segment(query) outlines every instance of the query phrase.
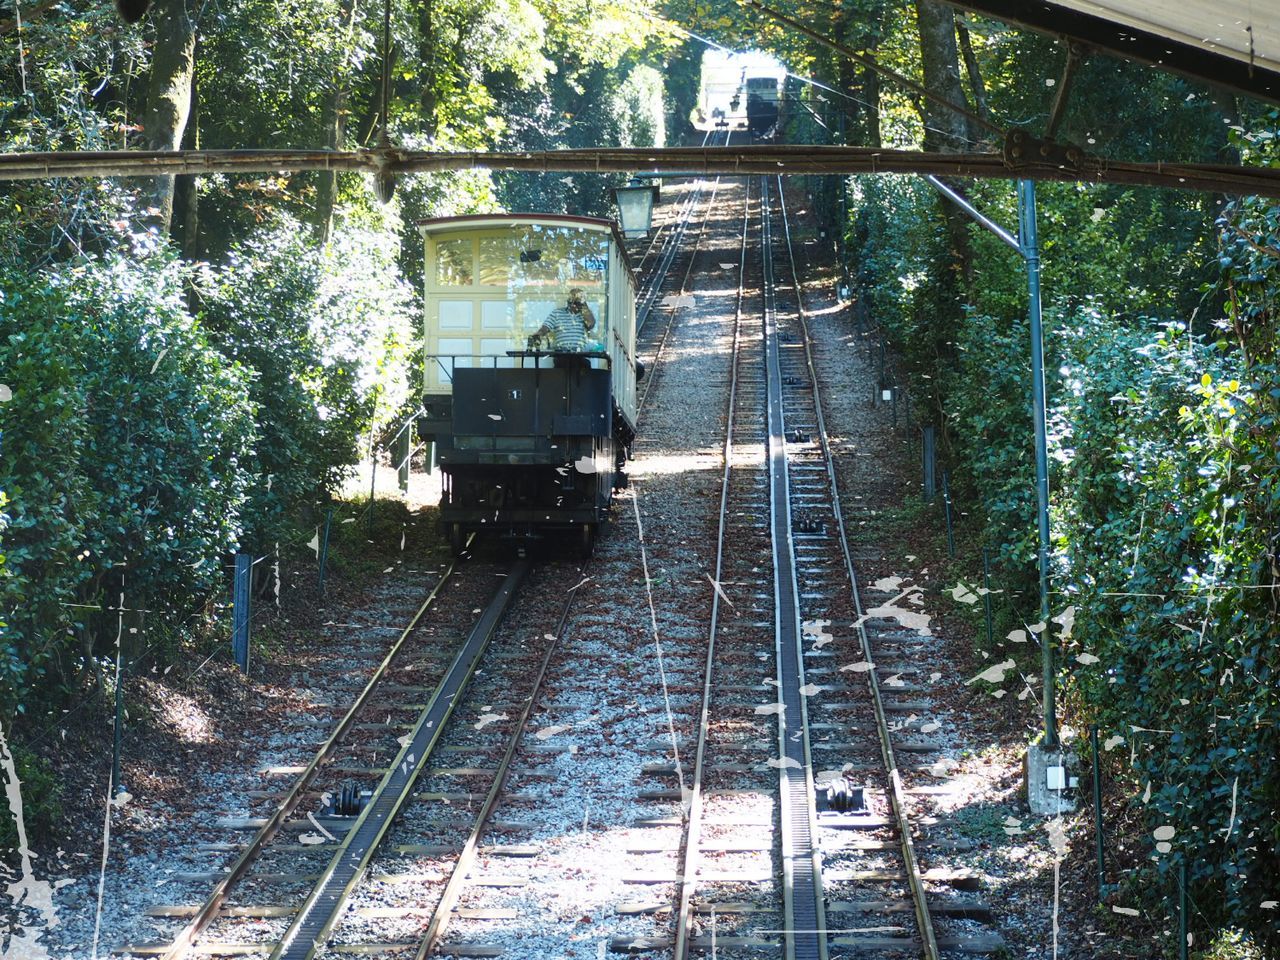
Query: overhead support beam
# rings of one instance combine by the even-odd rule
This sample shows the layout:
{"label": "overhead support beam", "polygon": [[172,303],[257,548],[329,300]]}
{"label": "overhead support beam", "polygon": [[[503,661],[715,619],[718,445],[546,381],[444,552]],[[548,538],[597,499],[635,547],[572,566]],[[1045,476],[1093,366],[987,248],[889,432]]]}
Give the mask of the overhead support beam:
{"label": "overhead support beam", "polygon": [[1071,156],[1066,160],[1053,154],[1047,163],[1041,151],[1005,151],[1010,158],[1027,157],[1025,162],[1007,162],[1005,154],[948,154],[845,146],[761,145],[738,147],[607,148],[532,152],[485,152],[261,150],[56,152],[0,154],[0,180],[100,177],[151,177],[162,174],[199,175],[216,174],[247,175],[315,170],[404,174],[480,169],[538,172],[647,173],[662,175],[834,174],[841,175],[892,173],[994,179],[1019,179],[1142,186],[1280,198],[1280,170],[1222,164],[1132,163]]}
{"label": "overhead support beam", "polygon": [[1012,25],[1082,43],[1097,51],[1121,58],[1159,67],[1194,80],[1280,106],[1280,72],[1235,56],[1069,8],[1046,0],[943,0],[962,11],[974,11]]}

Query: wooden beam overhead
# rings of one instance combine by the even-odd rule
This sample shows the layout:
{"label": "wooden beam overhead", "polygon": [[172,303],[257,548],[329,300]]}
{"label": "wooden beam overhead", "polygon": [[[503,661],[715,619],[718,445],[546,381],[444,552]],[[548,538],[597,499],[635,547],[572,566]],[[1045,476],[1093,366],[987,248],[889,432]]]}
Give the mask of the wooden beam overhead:
{"label": "wooden beam overhead", "polygon": [[226,174],[251,175],[320,170],[374,173],[384,170],[398,175],[469,169],[495,169],[534,172],[563,172],[734,175],[777,174],[818,174],[851,175],[893,173],[973,178],[1079,182],[1167,188],[1280,198],[1280,169],[1193,163],[1137,163],[1084,158],[1076,165],[1035,162],[1008,164],[999,153],[948,154],[841,146],[760,145],[741,147],[602,148],[532,152],[486,152],[258,150],[64,152],[0,154],[0,180]]}

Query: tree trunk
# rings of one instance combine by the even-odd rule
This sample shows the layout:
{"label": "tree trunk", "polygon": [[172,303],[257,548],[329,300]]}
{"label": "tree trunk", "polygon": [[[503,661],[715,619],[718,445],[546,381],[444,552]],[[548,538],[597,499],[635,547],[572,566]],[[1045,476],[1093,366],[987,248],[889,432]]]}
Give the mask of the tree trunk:
{"label": "tree trunk", "polygon": [[[953,9],[935,0],[916,0],[918,24],[925,87],[948,102],[967,109],[968,105],[961,84]],[[968,147],[970,139],[967,119],[963,115],[932,100],[927,100],[923,106],[925,151],[960,152]]]}
{"label": "tree trunk", "polygon": [[[152,150],[178,150],[181,144],[191,108],[195,59],[195,30],[186,10],[186,0],[157,0],[151,9],[156,31],[143,127],[146,146]],[[169,175],[150,178],[144,187],[143,198],[146,222],[167,234],[172,220],[175,178]]]}
{"label": "tree trunk", "polygon": [[[337,150],[345,145],[348,108],[351,81],[349,63],[344,62],[325,101],[324,132],[326,148]],[[327,242],[330,237],[337,190],[337,171],[321,171],[318,176],[315,216],[321,242]],[[340,22],[347,36],[347,49],[351,48],[355,14],[355,0],[342,0],[339,11]]]}
{"label": "tree trunk", "polygon": [[986,99],[985,87],[973,47],[969,31],[963,22],[956,20],[956,29],[965,65],[978,115],[985,118],[989,117],[989,111]]}
{"label": "tree trunk", "polygon": [[[955,349],[951,339],[954,323],[960,319],[959,305],[967,299],[965,291],[972,270],[967,215],[939,196],[937,202],[945,224],[947,247],[946,262],[934,264],[939,288],[936,297],[936,304],[956,304],[955,312],[933,312],[927,318],[935,353],[942,367],[955,360]],[[953,9],[935,0],[916,0],[924,84],[934,96],[967,109],[960,73]],[[919,106],[924,121],[924,149],[947,153],[964,151],[971,143],[968,121],[965,116],[930,98]],[[941,409],[939,383],[935,379],[933,386],[935,404]],[[949,445],[945,419],[939,414],[944,444]]]}
{"label": "tree trunk", "polygon": [[422,120],[427,136],[433,138],[437,131],[437,103],[435,57],[436,45],[434,7],[434,0],[421,0],[418,19],[418,58],[423,70],[423,82],[421,94]]}
{"label": "tree trunk", "polygon": [[[177,242],[183,258],[188,261],[197,261],[201,254],[199,232],[198,199],[198,175],[184,175],[176,177],[174,192],[174,217],[170,233]],[[200,149],[199,126],[200,103],[197,80],[192,79],[191,108],[186,139],[187,148]]]}

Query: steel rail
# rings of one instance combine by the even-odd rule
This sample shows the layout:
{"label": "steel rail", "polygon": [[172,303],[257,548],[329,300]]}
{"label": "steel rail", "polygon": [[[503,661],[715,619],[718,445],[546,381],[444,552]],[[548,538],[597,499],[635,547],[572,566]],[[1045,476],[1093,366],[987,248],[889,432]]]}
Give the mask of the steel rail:
{"label": "steel rail", "polygon": [[530,563],[522,559],[513,563],[433,693],[410,734],[402,742],[402,748],[291,923],[270,956],[272,960],[309,960],[322,950],[342,910],[433,753],[446,724],[498,626],[527,575]]}
{"label": "steel rail", "polygon": [[[874,663],[865,627],[856,571],[843,517],[833,457],[830,450],[823,412],[818,376],[813,360],[802,287],[799,279],[781,182],[778,177],[778,193],[790,270],[812,390],[817,435],[830,486],[831,503],[850,586],[856,617],[855,624],[864,661]],[[927,897],[916,856],[910,823],[907,817],[900,773],[897,766],[875,667],[865,672],[870,687],[883,761],[891,783],[890,796],[898,826],[901,846],[925,960],[938,960],[939,950],[927,902]]]}
{"label": "steel rail", "polygon": [[[779,697],[784,709],[778,714],[779,804],[784,881],[785,928],[784,950],[787,960],[826,960],[827,950],[820,853],[813,843],[816,827],[807,699],[799,692],[804,680],[799,595],[791,527],[790,487],[777,325],[776,287],[772,253],[772,213],[767,178],[761,178],[761,254],[763,277],[765,354],[767,367],[768,455],[770,522],[773,542],[775,613],[775,650],[777,657]],[[798,741],[792,733],[792,717],[798,716]]]}
{"label": "steel rail", "polygon": [[640,304],[637,309],[637,331],[646,323],[654,301],[661,289],[676,255],[683,243],[688,224],[704,190],[703,181],[699,180],[698,184],[689,200],[686,213],[678,222],[676,228],[669,235],[669,243],[659,258],[658,265],[642,296],[638,298]]}
{"label": "steel rail", "polygon": [[[677,296],[682,296],[687,292],[690,277],[705,236],[706,230],[722,178],[718,176],[712,186],[710,196],[707,201],[705,213],[683,274]],[[656,373],[680,307],[672,310],[654,355],[653,368]],[[655,376],[647,376],[643,390],[637,404],[637,421],[644,406],[655,379]],[[680,238],[683,243],[683,230]]]}
{"label": "steel rail", "polygon": [[368,703],[373,692],[408,639],[454,573],[457,563],[451,562],[402,632],[351,707],[265,823],[246,847],[224,878],[218,881],[204,903],[163,954],[161,960],[178,960],[186,955],[202,931],[215,919],[233,887],[242,879],[268,842],[277,834],[288,817],[296,810],[321,767],[334,753],[353,725],[356,717]]}
{"label": "steel rail", "polygon": [[666,273],[662,265],[672,245],[678,243],[678,234],[685,224],[696,204],[701,192],[700,183],[683,198],[678,206],[676,214],[660,229],[661,243],[657,243],[658,234],[636,268],[637,275],[641,275],[651,253],[656,249],[654,265],[644,276],[642,287],[637,293],[637,303],[644,305],[637,313],[641,326],[647,316],[649,302],[652,298],[654,290],[659,289]]}
{"label": "steel rail", "polygon": [[[703,807],[702,785],[709,728],[713,670],[720,613],[720,590],[713,587],[697,745],[694,756],[686,815],[687,821],[673,957],[677,960],[684,960],[690,949],[693,903],[699,860]],[[739,263],[739,282],[734,321],[734,335],[731,354],[729,391],[726,406],[725,442],[714,579],[716,584],[722,583],[730,481],[733,454],[739,363],[746,278],[745,273],[751,204],[750,179],[747,179]]]}
{"label": "steel rail", "polygon": [[[663,225],[672,228],[667,231],[657,255],[660,264],[671,246],[679,242],[678,232],[683,229],[695,208],[702,191],[702,184],[698,181],[688,196],[684,198],[679,206],[679,212],[670,224]],[[638,298],[638,302],[647,302],[651,297],[652,290],[660,287],[661,281],[670,265],[666,268],[655,269],[652,274],[646,277],[645,289]],[[701,147],[706,148],[713,135],[713,131],[708,131]],[[650,250],[646,250],[644,260],[648,258]],[[641,267],[637,267],[638,274]]]}
{"label": "steel rail", "polygon": [[[661,249],[658,242],[661,237],[665,243],[664,233],[671,225],[672,221],[663,223],[655,232],[646,245],[643,253],[635,263],[635,271],[637,275],[641,275],[650,256],[655,249]],[[702,146],[706,147],[713,131],[708,131],[704,138]]]}
{"label": "steel rail", "polygon": [[521,745],[526,727],[554,655],[563,637],[577,592],[573,590],[566,598],[553,639],[549,641],[533,684],[495,773],[494,779],[477,815],[476,822],[463,846],[424,935],[415,954],[415,960],[424,960],[435,950],[446,931],[454,908],[460,898],[467,881],[468,875],[478,853],[480,838],[498,805],[514,759]]}
{"label": "steel rail", "polygon": [[1140,162],[1087,158],[1075,165],[1042,161],[1008,164],[1001,153],[941,153],[847,146],[755,145],[736,147],[594,148],[525,152],[370,150],[236,150],[45,152],[0,154],[0,180],[88,177],[232,174],[239,175],[315,170],[405,174],[455,170],[492,169],[546,172],[717,174],[744,176],[754,174],[867,174],[894,173],[1010,180],[1014,179],[1130,185],[1280,198],[1280,169],[1222,164],[1171,162]]}

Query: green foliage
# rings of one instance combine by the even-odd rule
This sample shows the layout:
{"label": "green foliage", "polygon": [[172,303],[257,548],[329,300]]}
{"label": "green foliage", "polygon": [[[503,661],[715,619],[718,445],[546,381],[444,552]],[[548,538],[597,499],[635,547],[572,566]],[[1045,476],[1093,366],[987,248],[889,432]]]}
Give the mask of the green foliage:
{"label": "green foliage", "polygon": [[[1074,631],[1063,652],[1064,720],[1077,727],[1094,721],[1125,744],[1110,757],[1152,830],[1172,827],[1171,847],[1163,851],[1150,839],[1156,890],[1170,890],[1173,864],[1186,855],[1203,922],[1238,925],[1273,950],[1280,935],[1264,902],[1278,900],[1280,778],[1273,761],[1280,752],[1280,656],[1274,642],[1280,590],[1280,352],[1273,294],[1280,281],[1280,206],[1246,199],[1221,210],[1215,198],[1184,193],[1065,184],[1038,184],[1048,380],[1055,610],[1076,606]],[[1023,259],[975,224],[959,228],[924,185],[884,176],[854,181],[848,238],[858,299],[897,353],[920,419],[942,427],[955,495],[986,520],[982,540],[997,553],[997,576],[1015,611],[1037,620],[1036,548],[1026,278]],[[1273,118],[1230,145],[1222,134],[1236,108],[1182,81],[1101,60],[1089,63],[1077,79],[1062,136],[1109,156],[1216,159],[1236,151],[1258,165],[1280,158]],[[995,115],[1032,119],[1048,110],[1042,75],[1063,54],[1049,41],[970,20]],[[1005,183],[967,184],[974,205],[1007,227],[1018,223],[1013,191]],[[1002,650],[1028,659],[1037,653],[1030,644]]]}
{"label": "green foliage", "polygon": [[[35,753],[19,745],[10,742],[9,746],[18,780],[21,785],[24,825],[29,844],[33,837],[51,836],[62,817],[62,783],[49,764]],[[0,851],[11,852],[18,849],[17,825],[6,804],[6,811],[0,818]]]}
{"label": "green foliage", "polygon": [[358,459],[357,440],[405,404],[411,379],[404,363],[411,334],[412,298],[399,276],[386,234],[356,223],[340,225],[327,248],[315,248],[297,223],[287,221],[232,248],[225,266],[204,268],[197,284],[201,320],[213,341],[229,360],[254,372],[246,392],[258,415],[255,444],[241,468],[253,481],[246,509],[242,547],[262,553],[278,540],[289,538],[300,509],[316,503],[341,482],[347,466]]}
{"label": "green foliage", "polygon": [[[665,133],[661,77],[650,67],[638,64],[624,73],[597,65],[581,68],[571,79],[564,73],[551,78],[547,86],[524,91],[512,90],[508,93],[519,104],[501,145],[511,150],[547,150],[559,147],[589,147],[595,145],[644,146],[661,144]],[[534,174],[503,172],[493,175],[503,204],[512,210],[565,212],[582,215],[613,216],[612,188],[620,178],[589,174]]]}
{"label": "green foliage", "polygon": [[0,407],[5,456],[0,461],[0,486],[9,494],[9,526],[5,532],[7,576],[0,580],[0,606],[13,629],[0,670],[0,702],[8,709],[25,709],[28,693],[51,680],[67,680],[85,656],[92,656],[102,620],[93,609],[124,594],[127,605],[153,610],[159,623],[182,620],[197,600],[221,580],[219,561],[239,536],[240,510],[247,484],[239,464],[249,451],[252,424],[243,374],[213,351],[183,309],[183,270],[163,256],[90,260],[45,275],[0,275],[0,366],[14,396]]}

